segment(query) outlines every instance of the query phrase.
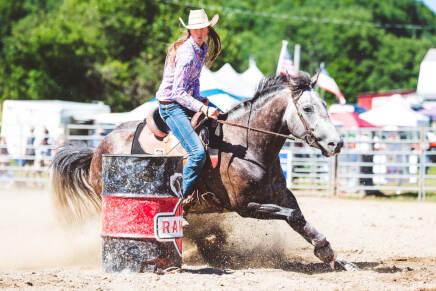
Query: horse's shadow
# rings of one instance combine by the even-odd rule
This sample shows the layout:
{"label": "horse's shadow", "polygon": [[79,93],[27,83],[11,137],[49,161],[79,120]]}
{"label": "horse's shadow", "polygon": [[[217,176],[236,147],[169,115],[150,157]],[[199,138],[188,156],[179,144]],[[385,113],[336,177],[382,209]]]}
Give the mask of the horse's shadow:
{"label": "horse's shadow", "polygon": [[224,270],[218,269],[220,268],[207,267],[206,268],[192,269],[187,268],[183,268],[183,272],[202,275],[228,275],[233,273],[232,271]]}
{"label": "horse's shadow", "polygon": [[[297,262],[288,262],[284,264],[280,263],[281,267],[271,268],[274,269],[280,269],[284,271],[289,272],[303,273],[309,275],[345,271],[338,269],[331,269],[327,264],[323,263],[308,263],[308,264]],[[202,274],[224,275],[228,275],[234,273],[229,270],[256,269],[250,264],[246,265],[242,264],[235,265],[227,264],[215,264],[215,267],[210,267],[195,269],[183,268],[183,272],[203,275]],[[373,269],[381,263],[375,262],[353,262],[361,271],[370,270],[380,273],[390,272],[388,273],[397,272],[401,272],[401,268],[397,270],[393,271],[390,267],[388,272],[381,268]],[[258,267],[259,269],[264,267]]]}
{"label": "horse's shadow", "polygon": [[[312,263],[290,262],[283,263],[269,262],[269,266],[254,266],[251,264],[234,264],[222,263],[220,264],[216,262],[206,262],[214,267],[210,267],[195,269],[184,268],[183,271],[195,274],[203,274],[226,275],[232,274],[233,272],[228,270],[258,269],[270,268],[271,269],[280,269],[287,272],[303,273],[309,275],[337,272],[344,272],[344,270],[336,268],[331,270],[330,266],[324,263]],[[385,271],[384,268],[374,268],[381,264],[378,262],[351,262],[358,267],[360,271],[371,270],[380,273],[391,272],[401,272],[401,269],[393,271],[389,267],[389,271]],[[272,265],[277,264],[277,267]]]}
{"label": "horse's shadow", "polygon": [[[285,271],[301,273],[313,275],[311,274],[317,274],[335,272],[340,272],[345,270],[339,268],[331,269],[330,266],[324,263],[310,263],[306,264],[298,262],[289,262],[280,268]],[[381,263],[375,262],[351,262],[355,265],[361,270],[371,270],[375,267]]]}

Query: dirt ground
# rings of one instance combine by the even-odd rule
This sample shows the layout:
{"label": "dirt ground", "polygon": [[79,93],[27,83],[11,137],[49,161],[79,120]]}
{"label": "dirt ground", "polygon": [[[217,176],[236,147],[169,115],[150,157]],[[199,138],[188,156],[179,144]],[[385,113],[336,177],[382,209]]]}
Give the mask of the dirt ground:
{"label": "dirt ground", "polygon": [[184,240],[183,272],[168,275],[142,274],[124,274],[104,273],[101,269],[101,242],[98,217],[85,225],[67,229],[60,228],[52,214],[48,191],[2,189],[0,195],[0,289],[42,290],[144,290],[148,289],[205,290],[356,290],[436,290],[436,203],[404,202],[392,202],[369,200],[354,200],[312,197],[298,197],[304,215],[313,225],[325,234],[340,257],[358,265],[361,270],[356,272],[332,271],[314,256],[312,247],[282,221],[262,221],[241,218],[233,214],[214,215],[189,217],[190,225],[185,230],[185,237],[197,238],[212,230],[215,241],[220,241],[223,245],[211,249],[199,248],[189,239]]}

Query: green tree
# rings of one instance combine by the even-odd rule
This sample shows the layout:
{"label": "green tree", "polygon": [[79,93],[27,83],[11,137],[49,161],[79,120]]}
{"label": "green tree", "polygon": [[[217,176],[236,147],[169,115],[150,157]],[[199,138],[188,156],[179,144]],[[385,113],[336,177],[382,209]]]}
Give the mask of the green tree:
{"label": "green tree", "polygon": [[[102,100],[111,106],[113,111],[123,111],[132,109],[153,97],[161,81],[164,62],[168,45],[177,39],[184,29],[177,19],[182,16],[186,21],[189,9],[205,6],[210,18],[215,12],[221,16],[216,28],[222,39],[223,52],[211,69],[216,70],[228,61],[239,73],[247,68],[249,57],[254,57],[260,69],[267,75],[275,73],[282,40],[288,40],[291,50],[297,42],[302,45],[301,68],[314,75],[321,62],[326,63],[327,70],[333,76],[349,102],[353,102],[359,92],[389,89],[415,89],[420,62],[428,49],[436,46],[436,16],[420,2],[412,0],[331,0],[327,1],[307,0],[274,0],[268,1],[246,0],[204,0],[188,4],[183,1],[174,4],[152,0],[146,1],[114,0],[18,0],[0,2],[0,99],[61,99],[80,101]],[[334,103],[336,99],[331,93],[325,93],[326,100]]]}

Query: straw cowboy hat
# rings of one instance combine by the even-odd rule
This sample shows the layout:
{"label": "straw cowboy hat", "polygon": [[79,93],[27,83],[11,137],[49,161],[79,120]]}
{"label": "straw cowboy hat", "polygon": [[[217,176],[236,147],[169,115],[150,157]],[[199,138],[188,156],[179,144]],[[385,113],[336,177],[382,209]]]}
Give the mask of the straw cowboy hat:
{"label": "straw cowboy hat", "polygon": [[186,26],[182,19],[183,18],[179,18],[180,21],[185,28],[190,29],[199,29],[204,28],[210,26],[214,26],[217,22],[219,18],[218,14],[215,14],[211,20],[212,21],[209,21],[206,13],[203,8],[198,10],[190,10],[188,24]]}

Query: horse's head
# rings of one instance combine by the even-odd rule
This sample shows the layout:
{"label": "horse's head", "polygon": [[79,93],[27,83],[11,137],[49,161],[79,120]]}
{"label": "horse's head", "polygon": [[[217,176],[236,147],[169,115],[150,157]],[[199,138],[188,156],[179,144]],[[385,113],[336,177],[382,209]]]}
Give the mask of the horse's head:
{"label": "horse's head", "polygon": [[312,79],[306,72],[300,72],[297,78],[289,78],[290,89],[292,93],[284,116],[286,124],[291,134],[306,141],[310,146],[320,149],[323,155],[329,157],[339,153],[343,145],[340,135],[328,116],[326,105],[324,101],[313,88],[316,83],[317,76]]}

